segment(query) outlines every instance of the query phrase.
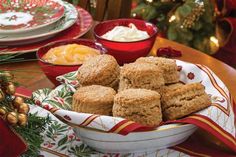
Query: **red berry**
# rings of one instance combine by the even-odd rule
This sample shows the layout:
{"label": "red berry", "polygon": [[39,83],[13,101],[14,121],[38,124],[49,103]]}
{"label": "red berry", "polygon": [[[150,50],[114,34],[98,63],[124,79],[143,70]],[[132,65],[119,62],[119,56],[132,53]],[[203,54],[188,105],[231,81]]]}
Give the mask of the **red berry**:
{"label": "red berry", "polygon": [[44,105],[43,107],[44,109],[49,110],[49,105]]}
{"label": "red berry", "polygon": [[37,104],[35,105],[41,106],[41,102],[38,100],[37,99],[35,103]]}
{"label": "red berry", "polygon": [[169,58],[174,57],[181,57],[182,55],[181,51],[173,49],[174,48],[168,47],[161,47],[163,48],[159,48],[156,53],[157,56],[161,57],[165,57]]}

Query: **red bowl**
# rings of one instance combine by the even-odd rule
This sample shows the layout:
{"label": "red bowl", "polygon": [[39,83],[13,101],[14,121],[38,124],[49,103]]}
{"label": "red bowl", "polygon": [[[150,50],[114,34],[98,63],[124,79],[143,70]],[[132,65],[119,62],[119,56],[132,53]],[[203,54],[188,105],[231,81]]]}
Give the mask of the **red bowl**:
{"label": "red bowl", "polygon": [[42,59],[43,55],[48,52],[51,48],[57,47],[62,45],[73,44],[75,43],[87,46],[100,50],[101,54],[103,54],[107,52],[107,51],[101,44],[91,40],[81,39],[72,39],[70,40],[63,40],[47,44],[39,49],[36,54],[39,61],[38,62],[41,68],[49,80],[56,85],[56,86],[60,84],[56,79],[57,76],[62,75],[66,73],[78,70],[78,69],[81,65],[82,64],[74,65],[58,65],[52,64],[47,62]]}
{"label": "red bowl", "polygon": [[[134,19],[117,19],[115,20],[111,20],[102,22],[96,25],[94,29],[94,33],[95,39],[105,47],[108,51],[108,53],[116,58],[119,64],[129,63],[135,61],[137,58],[147,56],[149,53],[155,41],[158,31],[157,27],[151,23],[142,20]],[[129,42],[125,42],[113,41],[102,38],[101,36],[107,32],[111,30],[116,26],[127,26],[131,23],[133,23],[139,30],[146,31],[149,35],[150,37],[146,39],[142,40]]]}

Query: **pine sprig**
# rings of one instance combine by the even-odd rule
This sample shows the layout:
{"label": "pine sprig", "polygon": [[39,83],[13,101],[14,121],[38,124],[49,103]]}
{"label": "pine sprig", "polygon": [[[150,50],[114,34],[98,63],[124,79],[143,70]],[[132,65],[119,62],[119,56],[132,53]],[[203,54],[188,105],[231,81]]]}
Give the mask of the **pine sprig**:
{"label": "pine sprig", "polygon": [[23,58],[14,58],[20,55],[22,54],[0,54],[0,64],[12,63],[22,61],[25,59]]}
{"label": "pine sprig", "polygon": [[40,149],[43,142],[43,135],[40,134],[45,131],[47,127],[47,125],[50,125],[51,121],[51,117],[50,119],[49,115],[46,117],[40,117],[36,115],[38,114],[37,112],[33,114],[29,113],[28,118],[28,124],[24,127],[14,127],[14,128],[19,135],[21,135],[28,145],[28,149],[27,152],[22,155],[22,157],[37,157],[39,154]]}

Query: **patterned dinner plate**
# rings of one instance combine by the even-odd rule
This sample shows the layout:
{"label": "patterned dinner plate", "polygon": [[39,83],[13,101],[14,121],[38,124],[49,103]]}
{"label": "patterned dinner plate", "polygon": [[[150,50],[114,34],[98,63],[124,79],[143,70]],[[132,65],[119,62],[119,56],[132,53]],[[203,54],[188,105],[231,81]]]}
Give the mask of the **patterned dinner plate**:
{"label": "patterned dinner plate", "polygon": [[0,33],[4,34],[19,33],[31,31],[40,28],[47,26],[57,21],[63,17],[65,11],[63,5],[55,1],[51,0],[2,0],[0,6]]}
{"label": "patterned dinner plate", "polygon": [[90,30],[93,24],[93,20],[91,15],[85,10],[82,8],[78,7],[76,8],[79,14],[78,18],[76,20],[75,24],[73,25],[69,28],[65,30],[46,40],[41,41],[36,43],[33,43],[25,45],[9,46],[2,44],[2,47],[0,43],[0,55],[3,54],[11,54],[22,53],[20,54],[27,53],[37,51],[39,48],[51,42],[60,41],[58,40],[76,39],[80,37]]}
{"label": "patterned dinner plate", "polygon": [[27,32],[14,34],[0,34],[0,45],[18,45],[27,44],[44,40],[51,37],[56,34],[70,27],[75,23],[78,18],[78,12],[76,8],[71,4],[66,2],[58,1],[65,9],[65,15],[62,19],[58,21],[54,24],[50,25],[46,27],[41,28],[34,31]]}

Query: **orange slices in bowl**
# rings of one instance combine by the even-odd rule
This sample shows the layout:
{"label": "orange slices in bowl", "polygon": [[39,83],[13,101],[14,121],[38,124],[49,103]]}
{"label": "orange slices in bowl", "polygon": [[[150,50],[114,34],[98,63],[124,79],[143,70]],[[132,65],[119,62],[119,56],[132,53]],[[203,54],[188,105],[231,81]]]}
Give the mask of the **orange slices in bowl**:
{"label": "orange slices in bowl", "polygon": [[57,65],[75,65],[82,64],[87,58],[101,54],[100,53],[100,51],[96,49],[83,45],[73,43],[75,44],[69,44],[56,47],[50,49],[42,58],[44,60],[49,63],[51,63]]}

